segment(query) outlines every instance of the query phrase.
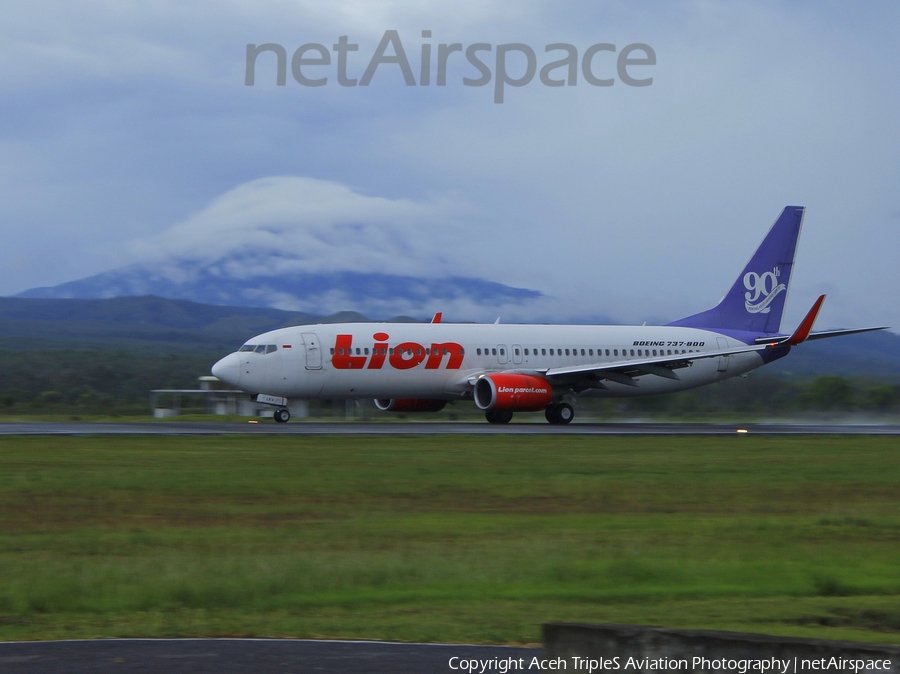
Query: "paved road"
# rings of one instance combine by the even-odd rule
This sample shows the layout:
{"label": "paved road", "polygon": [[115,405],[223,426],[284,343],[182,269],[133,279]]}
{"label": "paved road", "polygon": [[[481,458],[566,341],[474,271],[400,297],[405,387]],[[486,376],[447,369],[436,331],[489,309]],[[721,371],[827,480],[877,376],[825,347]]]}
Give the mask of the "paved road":
{"label": "paved road", "polygon": [[336,674],[433,674],[458,671],[450,668],[450,658],[489,660],[494,659],[523,658],[526,669],[531,658],[542,656],[539,649],[490,646],[443,645],[291,640],[198,639],[174,640],[153,640],[124,639],[116,640],[62,641],[0,643],[0,672],[11,674],[134,674],[138,673],[193,674],[281,674],[306,673]]}
{"label": "paved road", "polygon": [[836,435],[900,435],[900,425],[886,424],[765,423],[740,425],[717,423],[574,423],[568,426],[553,426],[543,423],[512,423],[508,425],[498,425],[481,422],[410,422],[406,423],[324,422],[297,422],[277,424],[268,419],[257,423],[178,422],[118,423],[71,422],[24,422],[0,423],[0,435],[218,435],[241,434],[290,435],[391,435],[494,434],[509,435],[524,434],[577,435],[733,435],[740,429],[752,434],[781,435],[813,434]]}

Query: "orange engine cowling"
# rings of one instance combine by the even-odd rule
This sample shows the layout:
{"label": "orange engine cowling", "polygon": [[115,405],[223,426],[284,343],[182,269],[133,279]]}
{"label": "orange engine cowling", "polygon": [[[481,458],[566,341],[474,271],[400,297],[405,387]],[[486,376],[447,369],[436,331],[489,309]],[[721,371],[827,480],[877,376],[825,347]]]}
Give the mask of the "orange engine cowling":
{"label": "orange engine cowling", "polygon": [[498,409],[503,410],[537,411],[546,409],[552,402],[552,387],[547,380],[537,376],[512,373],[496,373],[483,376],[476,381],[474,389],[474,400],[478,408],[484,410]]}
{"label": "orange engine cowling", "polygon": [[383,411],[402,412],[436,412],[442,410],[446,405],[448,401],[435,399],[375,399],[375,404],[378,409]]}

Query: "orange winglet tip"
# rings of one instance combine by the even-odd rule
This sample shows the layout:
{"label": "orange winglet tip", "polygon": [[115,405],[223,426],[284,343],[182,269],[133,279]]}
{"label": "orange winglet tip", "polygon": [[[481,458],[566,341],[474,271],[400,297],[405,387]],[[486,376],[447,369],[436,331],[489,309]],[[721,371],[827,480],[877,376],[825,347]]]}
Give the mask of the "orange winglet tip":
{"label": "orange winglet tip", "polygon": [[816,301],[796,330],[789,339],[784,342],[785,345],[796,345],[802,343],[808,338],[823,302],[826,296],[823,293]]}

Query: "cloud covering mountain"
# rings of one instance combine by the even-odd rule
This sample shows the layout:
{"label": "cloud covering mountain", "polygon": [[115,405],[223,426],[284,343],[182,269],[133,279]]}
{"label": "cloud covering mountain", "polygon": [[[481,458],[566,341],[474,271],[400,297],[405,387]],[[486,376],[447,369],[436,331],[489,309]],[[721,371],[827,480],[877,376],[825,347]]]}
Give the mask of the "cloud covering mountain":
{"label": "cloud covering mountain", "polygon": [[422,316],[439,310],[463,319],[482,318],[501,312],[521,314],[527,309],[534,312],[544,297],[537,291],[450,273],[456,267],[451,247],[435,248],[433,241],[460,229],[453,223],[468,207],[445,199],[420,202],[362,195],[339,183],[300,177],[270,177],[237,186],[182,222],[152,238],[135,242],[130,249],[135,261],[130,265],[53,287],[32,289],[19,296],[36,298],[101,298],[148,295],[226,305],[269,307],[324,315],[348,309],[383,318],[401,314]]}

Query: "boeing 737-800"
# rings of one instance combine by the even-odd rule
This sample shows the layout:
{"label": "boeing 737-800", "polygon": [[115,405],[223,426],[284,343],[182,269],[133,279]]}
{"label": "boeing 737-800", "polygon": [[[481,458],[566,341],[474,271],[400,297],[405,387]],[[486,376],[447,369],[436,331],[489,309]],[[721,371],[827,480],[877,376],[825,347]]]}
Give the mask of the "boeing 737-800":
{"label": "boeing 737-800", "polygon": [[724,298],[713,308],[662,326],[467,324],[441,323],[439,313],[431,323],[356,323],[289,327],[261,334],[212,366],[212,374],[229,385],[248,392],[256,401],[275,406],[274,420],[285,423],[290,417],[287,407],[289,399],[347,399],[374,398],[376,406],[383,411],[416,412],[439,411],[450,401],[472,400],[491,423],[508,423],[516,411],[544,411],[549,423],[566,424],[574,418],[574,402],[579,396],[626,397],[681,391],[741,375],[787,355],[793,347],[810,340],[882,329],[878,327],[812,332],[812,327],[825,296],[820,296],[797,329],[790,334],[781,333],[781,321],[804,212],[802,207],[787,206]]}

